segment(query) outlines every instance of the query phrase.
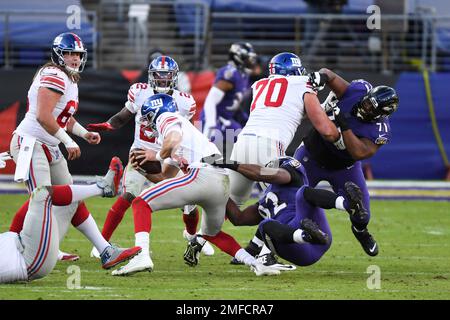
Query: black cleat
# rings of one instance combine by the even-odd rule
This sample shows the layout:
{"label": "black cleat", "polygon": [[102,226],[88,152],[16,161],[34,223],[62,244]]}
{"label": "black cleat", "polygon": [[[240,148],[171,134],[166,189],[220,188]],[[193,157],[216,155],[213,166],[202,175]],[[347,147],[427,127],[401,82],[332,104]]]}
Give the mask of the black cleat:
{"label": "black cleat", "polygon": [[368,231],[366,227],[363,231],[359,231],[352,225],[351,229],[353,233],[356,238],[360,243],[365,252],[370,256],[376,256],[378,253],[378,245],[374,238],[372,236]]}
{"label": "black cleat", "polygon": [[188,244],[183,256],[184,260],[186,264],[194,268],[197,264],[198,266],[199,258],[203,245],[198,242],[197,237],[196,235]]}
{"label": "black cleat", "polygon": [[303,231],[304,240],[307,242],[314,244],[321,244],[326,245],[329,241],[329,235],[324,232],[320,230],[318,224],[313,221],[310,219],[306,218],[301,221],[300,226]]}
{"label": "black cleat", "polygon": [[349,208],[346,209],[350,215],[358,218],[358,220],[365,220],[368,215],[368,213],[362,202],[363,196],[361,190],[355,183],[349,181],[344,184],[345,197],[348,202]]}

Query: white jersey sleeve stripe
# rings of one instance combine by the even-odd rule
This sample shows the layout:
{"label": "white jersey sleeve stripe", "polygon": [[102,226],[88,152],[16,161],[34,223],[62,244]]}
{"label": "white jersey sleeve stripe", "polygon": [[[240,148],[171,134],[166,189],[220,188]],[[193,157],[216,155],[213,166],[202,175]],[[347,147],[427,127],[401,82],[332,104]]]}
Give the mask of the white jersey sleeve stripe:
{"label": "white jersey sleeve stripe", "polygon": [[165,130],[167,125],[179,119],[175,118],[177,117],[169,117],[165,119],[164,120],[162,124],[161,122],[161,134],[162,132],[164,136],[164,130]]}

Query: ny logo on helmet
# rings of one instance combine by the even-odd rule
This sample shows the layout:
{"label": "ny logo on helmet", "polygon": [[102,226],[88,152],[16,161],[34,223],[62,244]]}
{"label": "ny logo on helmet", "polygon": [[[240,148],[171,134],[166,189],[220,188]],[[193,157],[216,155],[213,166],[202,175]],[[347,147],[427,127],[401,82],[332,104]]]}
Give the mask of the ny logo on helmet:
{"label": "ny logo on helmet", "polygon": [[158,98],[160,99],[157,99],[150,101],[152,107],[159,107],[163,106],[163,102],[162,98]]}
{"label": "ny logo on helmet", "polygon": [[293,66],[297,66],[300,67],[302,66],[300,60],[300,59],[292,57],[290,58]]}

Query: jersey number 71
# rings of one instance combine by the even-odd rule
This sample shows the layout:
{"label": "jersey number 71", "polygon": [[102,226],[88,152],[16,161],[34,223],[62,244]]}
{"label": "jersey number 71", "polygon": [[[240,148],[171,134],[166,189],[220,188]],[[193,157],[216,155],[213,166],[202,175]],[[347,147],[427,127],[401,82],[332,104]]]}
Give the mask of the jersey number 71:
{"label": "jersey number 71", "polygon": [[[274,79],[263,79],[257,82],[255,87],[256,91],[256,95],[251,106],[250,112],[251,110],[252,112],[255,108],[258,100],[267,87],[268,87],[267,91],[265,95],[264,106],[269,107],[280,107],[282,104],[285,97],[288,85],[288,82],[286,78],[276,78]],[[275,88],[277,89],[275,98],[274,96]]]}

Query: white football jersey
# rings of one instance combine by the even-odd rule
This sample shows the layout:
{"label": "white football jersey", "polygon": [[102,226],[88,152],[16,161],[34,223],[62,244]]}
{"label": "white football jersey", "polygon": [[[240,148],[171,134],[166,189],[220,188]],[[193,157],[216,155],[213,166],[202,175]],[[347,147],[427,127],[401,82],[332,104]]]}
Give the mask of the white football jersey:
{"label": "white football jersey", "polygon": [[24,281],[28,279],[27,271],[27,267],[23,256],[21,252],[23,249],[19,241],[18,234],[14,232],[6,232],[1,234],[0,235],[0,283],[7,283],[19,281]]}
{"label": "white football jersey", "polygon": [[44,143],[53,146],[59,145],[60,141],[56,138],[48,133],[38,122],[36,118],[37,112],[37,101],[38,91],[40,87],[45,87],[62,93],[61,97],[57,103],[53,111],[53,115],[60,127],[65,129],[69,118],[74,115],[78,108],[78,84],[71,81],[65,72],[56,67],[49,67],[41,68],[36,75],[28,92],[28,109],[25,117],[19,125],[16,131],[20,136],[27,135],[32,136]]}
{"label": "white football jersey", "polygon": [[253,96],[249,119],[240,134],[254,135],[266,137],[275,140],[280,141],[286,149],[292,140],[299,125],[305,114],[304,107],[303,97],[305,93],[312,93],[316,94],[308,82],[308,76],[287,76],[273,75],[255,82],[252,86]]}
{"label": "white football jersey", "polygon": [[217,155],[221,155],[221,153],[218,149],[215,144],[211,142],[188,120],[177,113],[166,112],[160,115],[156,121],[156,126],[158,134],[158,140],[161,145],[169,132],[176,130],[182,134],[182,140],[176,154],[184,158],[185,158],[191,167],[201,166],[201,159],[217,154]]}
{"label": "white football jersey", "polygon": [[[161,147],[158,143],[155,134],[151,128],[146,128],[140,123],[141,115],[141,107],[145,101],[147,99],[157,93],[146,83],[136,83],[131,86],[128,92],[127,101],[125,105],[127,109],[135,115],[135,136],[134,141],[131,147],[131,150],[138,148],[159,151]],[[193,97],[189,94],[174,89],[172,95],[177,105],[179,114],[188,119],[191,119],[196,110],[196,103]]]}

